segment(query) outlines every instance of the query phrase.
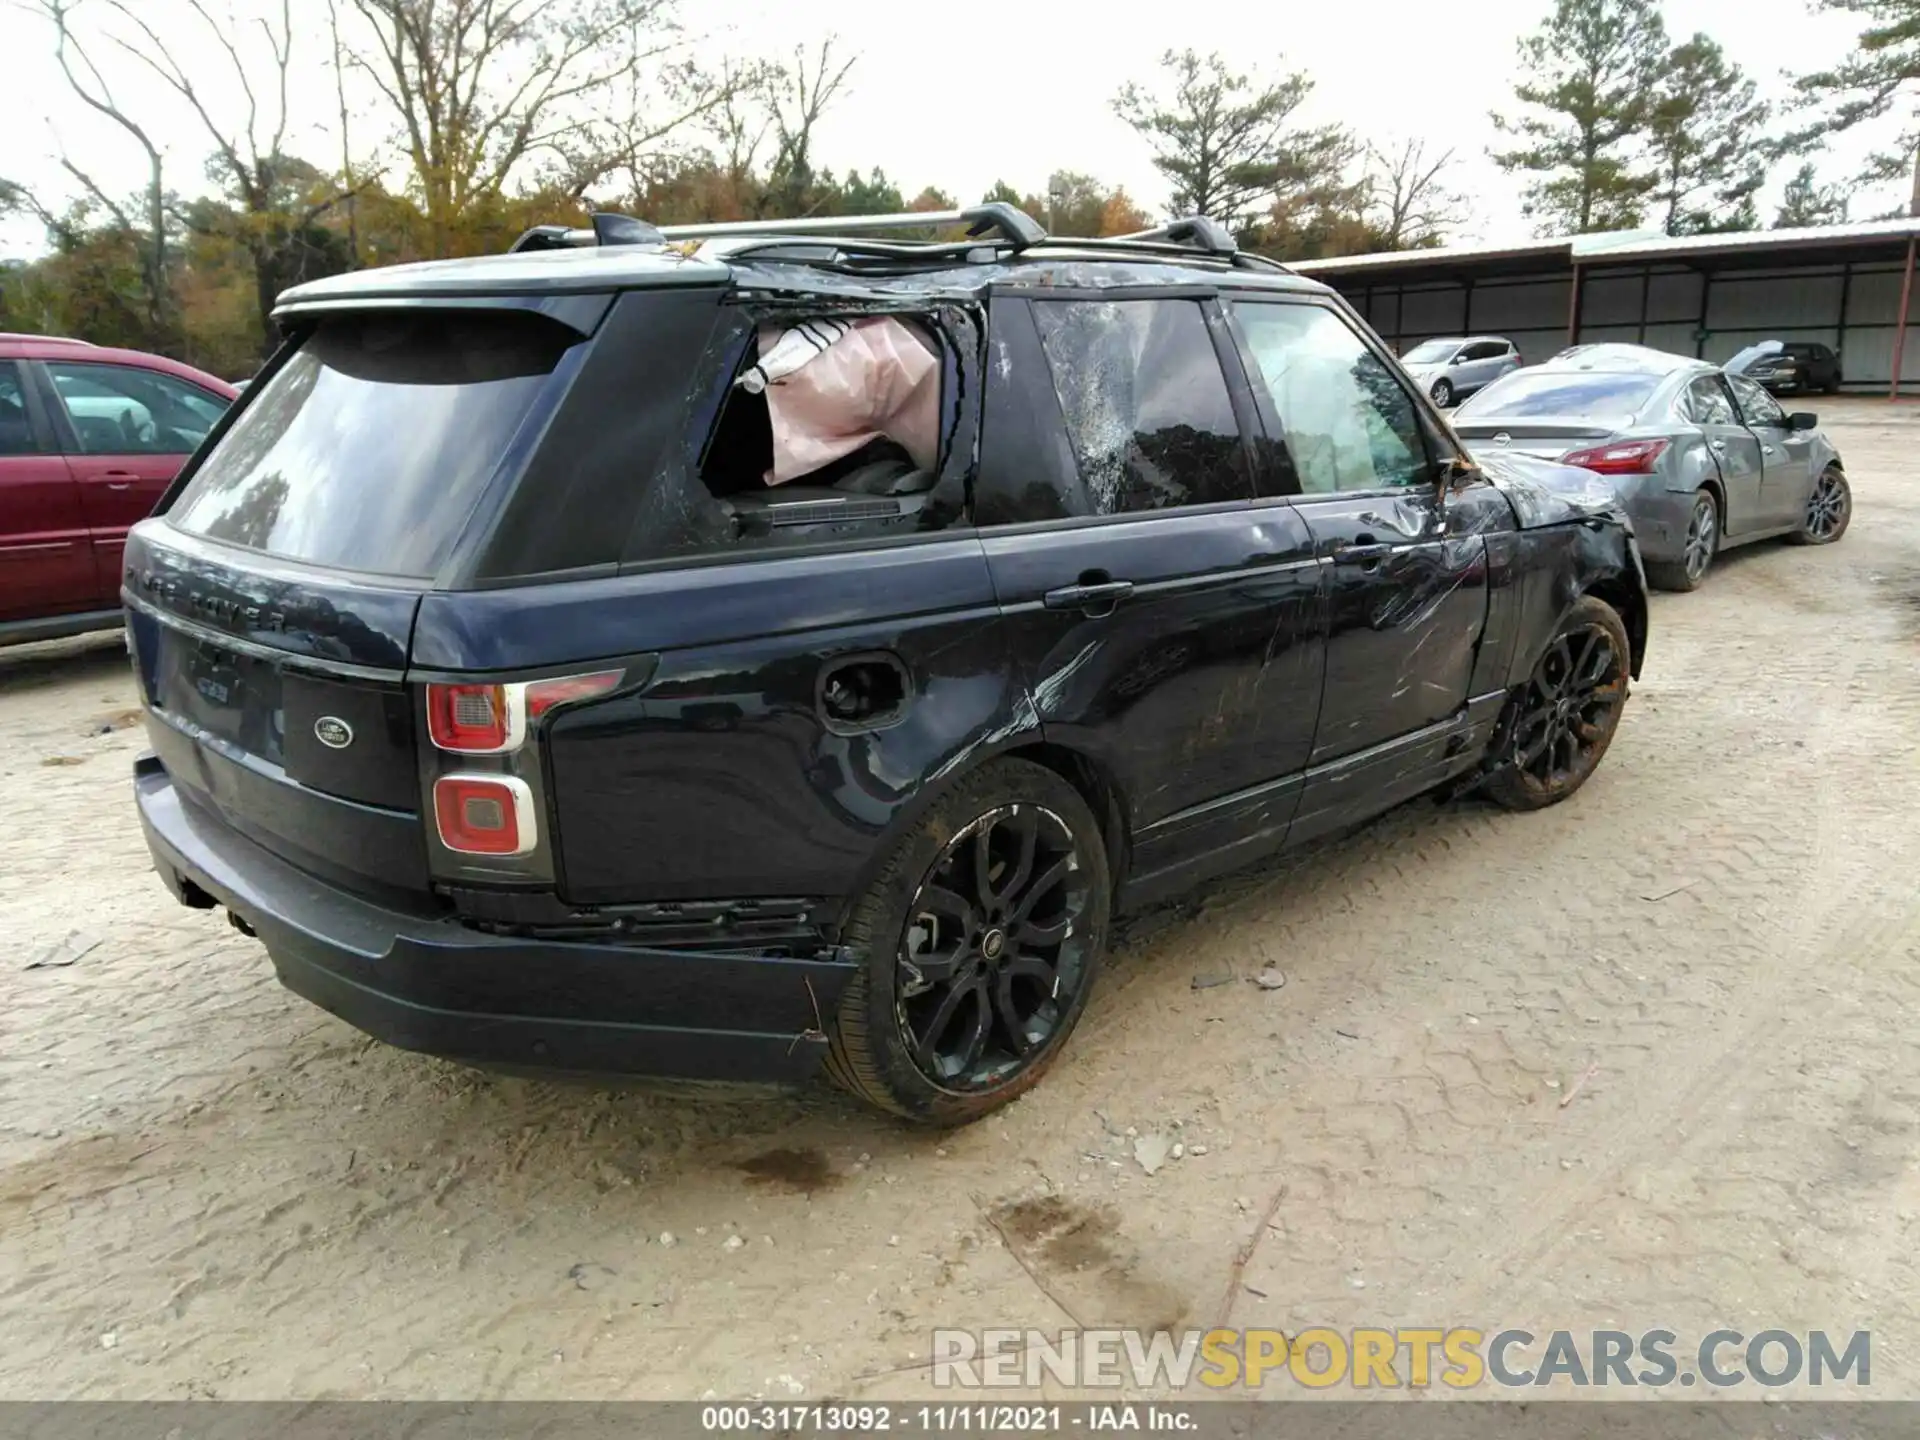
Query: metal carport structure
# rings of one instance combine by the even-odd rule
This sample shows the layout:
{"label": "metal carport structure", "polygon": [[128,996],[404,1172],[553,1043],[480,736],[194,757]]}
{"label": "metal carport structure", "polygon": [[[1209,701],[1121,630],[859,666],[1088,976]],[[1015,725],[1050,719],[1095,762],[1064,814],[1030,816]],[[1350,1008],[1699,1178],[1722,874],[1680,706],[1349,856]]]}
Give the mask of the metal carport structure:
{"label": "metal carport structure", "polygon": [[1527,362],[1539,361],[1571,342],[1628,341],[1722,362],[1754,342],[1771,338],[1827,343],[1839,355],[1846,390],[1861,391],[1920,384],[1920,352],[1909,353],[1905,335],[1916,304],[1913,281],[1920,217],[1846,225],[1678,237],[1649,232],[1621,232],[1546,239],[1504,246],[1451,247],[1296,262],[1292,268],[1338,287],[1396,349],[1436,335],[1494,333],[1512,339]]}

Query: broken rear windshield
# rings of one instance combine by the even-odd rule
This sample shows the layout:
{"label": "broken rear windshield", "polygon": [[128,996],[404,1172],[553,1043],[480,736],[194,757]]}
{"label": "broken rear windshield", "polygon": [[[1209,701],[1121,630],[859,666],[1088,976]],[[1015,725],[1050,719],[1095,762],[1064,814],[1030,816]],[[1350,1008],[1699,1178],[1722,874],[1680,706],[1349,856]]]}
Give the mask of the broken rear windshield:
{"label": "broken rear windshield", "polygon": [[170,523],[187,532],[303,562],[408,578],[429,578],[444,563],[497,467],[515,450],[512,440],[548,387],[561,356],[579,336],[547,320],[516,313],[393,311],[346,315],[325,320],[249,402],[168,513]]}

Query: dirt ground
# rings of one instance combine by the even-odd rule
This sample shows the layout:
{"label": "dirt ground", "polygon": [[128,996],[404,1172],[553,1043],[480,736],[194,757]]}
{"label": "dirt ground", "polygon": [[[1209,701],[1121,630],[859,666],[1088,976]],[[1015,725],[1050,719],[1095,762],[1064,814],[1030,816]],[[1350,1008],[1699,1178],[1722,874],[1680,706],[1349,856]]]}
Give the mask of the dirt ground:
{"label": "dirt ground", "polygon": [[[263,953],[214,915],[177,908],[150,874],[129,798],[134,690],[117,638],[0,657],[0,1397],[900,1397],[923,1394],[933,1326],[1408,1325],[1874,1331],[1874,1394],[1920,1397],[1920,1016],[1920,730],[1920,409],[1828,405],[1857,496],[1852,533],[1827,551],[1768,545],[1729,555],[1700,594],[1656,597],[1648,668],[1601,772],[1573,802],[1534,817],[1419,801],[1355,836],[1253,873],[1129,926],[1067,1057],[1036,1093],[968,1132],[923,1136],[866,1114],[833,1094],[614,1092],[490,1076],[379,1046],[278,988]],[[1184,1149],[1151,1177],[1133,1159],[1133,1139],[1161,1134]],[[24,968],[75,931],[99,943],[67,967]],[[1286,974],[1278,991],[1249,983],[1266,966]]]}

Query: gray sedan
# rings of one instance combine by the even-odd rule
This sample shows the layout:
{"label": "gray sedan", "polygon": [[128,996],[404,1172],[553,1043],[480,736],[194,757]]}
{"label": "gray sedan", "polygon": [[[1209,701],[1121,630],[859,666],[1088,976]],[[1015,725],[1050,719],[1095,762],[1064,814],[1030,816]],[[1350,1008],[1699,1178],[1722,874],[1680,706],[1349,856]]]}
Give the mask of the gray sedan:
{"label": "gray sedan", "polygon": [[1720,549],[1781,535],[1803,544],[1829,544],[1841,538],[1851,517],[1850,493],[1839,455],[1808,412],[1788,414],[1759,384],[1704,362],[1631,345],[1602,344],[1573,347],[1540,366],[1515,372],[1494,383],[1455,412],[1452,425],[1471,452],[1529,454],[1580,466],[1601,475],[1614,489],[1633,520],[1650,580],[1667,589],[1692,590],[1700,584]]}

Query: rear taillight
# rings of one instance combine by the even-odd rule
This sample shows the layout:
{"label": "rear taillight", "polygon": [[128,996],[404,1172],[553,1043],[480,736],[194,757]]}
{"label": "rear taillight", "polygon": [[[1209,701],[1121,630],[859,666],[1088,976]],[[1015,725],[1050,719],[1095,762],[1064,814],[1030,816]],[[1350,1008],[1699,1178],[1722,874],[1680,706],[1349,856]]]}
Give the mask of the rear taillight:
{"label": "rear taillight", "polygon": [[523,711],[528,718],[537,718],[557,706],[610,691],[621,681],[623,671],[612,670],[531,682],[517,688],[522,691]]}
{"label": "rear taillight", "polygon": [[534,801],[528,784],[516,776],[490,774],[458,774],[439,777],[434,783],[433,794],[436,823],[442,844],[455,853],[498,857],[526,855],[534,850],[538,840]]}
{"label": "rear taillight", "polygon": [[516,748],[524,736],[524,711],[513,705],[509,686],[481,684],[431,684],[427,686],[427,709],[430,738],[439,749],[470,754],[497,753]]}
{"label": "rear taillight", "polygon": [[1562,463],[1582,467],[1601,474],[1625,475],[1651,473],[1655,465],[1670,443],[1666,438],[1622,442],[1572,451],[1562,456]]}
{"label": "rear taillight", "polygon": [[529,723],[559,705],[609,691],[619,683],[623,672],[616,670],[501,685],[468,683],[430,684],[425,688],[429,734],[436,748],[468,755],[505,753],[517,749],[526,738]]}

